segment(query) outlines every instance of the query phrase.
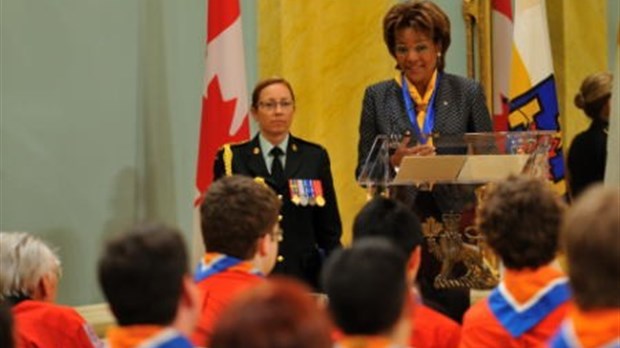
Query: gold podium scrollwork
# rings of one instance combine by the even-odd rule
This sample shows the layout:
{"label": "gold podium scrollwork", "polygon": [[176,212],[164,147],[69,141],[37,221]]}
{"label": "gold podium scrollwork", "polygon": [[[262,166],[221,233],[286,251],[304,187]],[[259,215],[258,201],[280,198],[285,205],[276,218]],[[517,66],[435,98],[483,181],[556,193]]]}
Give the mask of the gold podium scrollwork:
{"label": "gold podium scrollwork", "polygon": [[[496,256],[488,246],[483,237],[473,225],[465,227],[461,233],[460,228],[462,213],[443,213],[441,222],[431,217],[422,224],[422,228],[430,253],[441,262],[441,270],[434,280],[434,286],[439,289],[456,288],[493,289],[499,282],[499,262]],[[453,268],[458,263],[463,263],[466,268],[466,272],[462,277],[453,277]],[[476,190],[476,198],[478,208],[484,199],[485,185]]]}

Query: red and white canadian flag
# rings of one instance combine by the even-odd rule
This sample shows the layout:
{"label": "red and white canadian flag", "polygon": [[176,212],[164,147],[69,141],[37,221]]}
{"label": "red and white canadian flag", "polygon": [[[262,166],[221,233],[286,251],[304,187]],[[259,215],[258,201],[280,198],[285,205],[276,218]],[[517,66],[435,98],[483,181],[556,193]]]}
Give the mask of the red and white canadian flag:
{"label": "red and white canadian flag", "polygon": [[228,142],[235,142],[249,139],[248,104],[246,86],[245,64],[241,16],[239,0],[207,0],[207,32],[204,85],[197,165],[196,180],[196,198],[193,206],[199,206],[205,193],[213,179],[213,163],[218,148]]}

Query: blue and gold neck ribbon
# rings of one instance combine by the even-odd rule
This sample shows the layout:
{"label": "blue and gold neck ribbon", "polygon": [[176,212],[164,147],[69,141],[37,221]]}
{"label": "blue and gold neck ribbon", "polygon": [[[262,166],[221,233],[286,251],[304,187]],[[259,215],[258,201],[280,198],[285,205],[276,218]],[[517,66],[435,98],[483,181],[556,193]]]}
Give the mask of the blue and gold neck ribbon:
{"label": "blue and gold neck ribbon", "polygon": [[435,71],[433,75],[437,79],[430,79],[435,81],[429,82],[429,87],[432,87],[433,91],[429,101],[426,107],[424,121],[422,128],[418,125],[416,113],[414,111],[416,106],[411,96],[406,78],[404,74],[401,75],[401,89],[408,118],[413,127],[415,135],[419,144],[426,144],[429,138],[428,135],[432,134],[434,126],[434,121],[435,113],[434,102],[441,77],[441,74]]}

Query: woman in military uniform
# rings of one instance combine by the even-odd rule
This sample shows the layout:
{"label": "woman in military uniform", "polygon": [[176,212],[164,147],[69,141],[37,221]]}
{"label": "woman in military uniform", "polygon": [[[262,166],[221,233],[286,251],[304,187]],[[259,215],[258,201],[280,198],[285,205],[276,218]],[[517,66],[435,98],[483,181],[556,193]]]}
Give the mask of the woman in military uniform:
{"label": "woman in military uniform", "polygon": [[272,273],[289,275],[300,279],[318,290],[318,277],[323,259],[333,250],[341,246],[340,240],[342,228],[332,178],[328,153],[324,147],[293,136],[290,131],[295,109],[295,98],[292,87],[285,79],[276,77],[263,80],[256,85],[252,94],[251,114],[259,126],[259,133],[252,139],[243,143],[224,146],[218,151],[214,165],[214,178],[235,174],[247,175],[262,180],[280,195],[283,203],[281,213],[282,219],[280,223],[284,232],[276,267]]}

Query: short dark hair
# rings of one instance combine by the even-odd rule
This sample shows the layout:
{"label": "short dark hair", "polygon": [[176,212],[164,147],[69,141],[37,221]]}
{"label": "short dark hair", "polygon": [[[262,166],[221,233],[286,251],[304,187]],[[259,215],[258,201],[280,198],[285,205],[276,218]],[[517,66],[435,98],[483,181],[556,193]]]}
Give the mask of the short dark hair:
{"label": "short dark hair", "polygon": [[274,76],[269,78],[264,79],[258,82],[254,88],[252,94],[251,104],[252,108],[256,109],[260,100],[260,94],[264,88],[274,84],[282,84],[286,86],[290,92],[293,103],[295,100],[295,96],[291,84],[285,79],[281,77]]}
{"label": "short dark hair", "polygon": [[401,317],[408,299],[408,289],[405,270],[406,258],[394,245],[383,238],[372,238],[368,237],[356,243],[350,248],[336,251],[327,261],[322,274],[323,287],[329,299],[329,308],[336,325],[348,335],[375,335],[384,333],[393,328]]}
{"label": "short dark hair", "polygon": [[275,277],[243,294],[228,306],[217,321],[210,347],[215,348],[241,347],[248,348],[287,348],[291,347],[306,348],[327,348],[333,346],[330,335],[331,330],[328,318],[310,295],[310,290],[304,285],[292,279]]}
{"label": "short dark hair", "polygon": [[271,227],[278,222],[279,211],[281,206],[281,202],[273,191],[265,185],[257,182],[248,177],[236,175],[221,178],[213,183],[209,189],[201,206],[201,227],[203,240],[205,244],[205,249],[209,252],[217,252],[245,260],[252,258],[256,250],[258,239],[271,231]]}
{"label": "short dark hair", "polygon": [[559,195],[554,192],[550,184],[542,179],[522,175],[510,177],[506,180],[492,185],[488,188],[483,201],[478,208],[477,217],[477,225],[489,245],[499,256],[507,268],[518,270],[526,268],[536,268],[549,263],[555,258],[558,247],[559,230],[564,209]]}
{"label": "short dark hair", "polygon": [[449,17],[441,10],[441,8],[431,1],[407,1],[395,5],[387,12],[383,20],[383,34],[386,45],[391,55],[395,57],[396,36],[396,32],[406,28],[410,28],[414,30],[428,35],[434,43],[440,45],[441,49],[441,56],[437,60],[437,67],[440,72],[445,68],[445,55],[451,42]]}
{"label": "short dark hair", "polygon": [[415,248],[423,244],[423,236],[420,221],[413,211],[401,202],[392,199],[381,197],[375,197],[362,208],[355,218],[353,228],[353,240],[357,241],[367,237],[384,237],[394,243],[408,257]]}
{"label": "short dark hair", "polygon": [[161,225],[149,224],[141,224],[107,242],[98,263],[98,277],[100,285],[114,315],[121,326],[144,324],[169,325],[175,319],[183,284],[183,277],[188,274],[188,257],[182,236],[178,230]]}
{"label": "short dark hair", "polygon": [[594,185],[583,193],[568,211],[562,227],[561,241],[567,255],[568,265],[568,271],[575,301],[579,307],[585,310],[612,308],[620,308],[620,297],[618,291],[620,284],[620,188],[615,187],[605,187],[601,185]]}

